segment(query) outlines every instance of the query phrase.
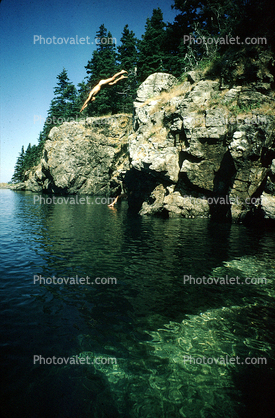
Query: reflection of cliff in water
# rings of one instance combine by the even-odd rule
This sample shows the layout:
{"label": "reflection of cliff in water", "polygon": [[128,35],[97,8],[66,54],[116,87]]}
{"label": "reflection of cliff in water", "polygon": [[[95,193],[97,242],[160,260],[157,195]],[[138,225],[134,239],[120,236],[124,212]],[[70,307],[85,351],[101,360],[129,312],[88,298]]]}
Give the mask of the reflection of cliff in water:
{"label": "reflection of cliff in water", "polygon": [[[11,238],[5,240],[7,251],[18,249],[17,266],[7,257],[4,261],[9,291],[5,290],[5,295],[12,304],[9,314],[4,316],[2,325],[8,341],[13,341],[16,332],[16,342],[8,346],[1,360],[5,363],[9,383],[5,389],[29,415],[41,416],[41,407],[37,400],[51,400],[51,411],[67,411],[69,405],[82,416],[105,417],[109,416],[128,417],[161,416],[222,417],[227,407],[233,417],[239,412],[241,418],[247,418],[240,405],[245,404],[250,417],[268,416],[266,412],[271,405],[272,383],[270,376],[273,365],[272,357],[274,318],[274,282],[268,282],[267,286],[207,286],[182,284],[185,274],[195,277],[236,276],[267,276],[270,281],[274,275],[274,237],[271,231],[247,229],[242,226],[213,223],[206,219],[162,219],[150,217],[140,217],[127,212],[127,202],[120,202],[113,211],[105,205],[33,205],[34,194],[6,191],[12,198],[12,205],[7,206],[7,231],[11,230]],[[88,351],[97,355],[117,357],[117,369],[108,365],[95,367],[61,366],[43,367],[39,365],[29,368],[32,355],[67,357]],[[220,357],[225,355],[245,357],[269,357],[267,366],[236,367],[189,365],[182,362],[183,355]],[[64,277],[117,277],[117,285],[32,285],[33,275]],[[18,340],[24,348],[23,353],[15,357],[16,365],[11,373],[9,361],[18,349]],[[5,409],[15,408],[6,397]],[[14,389],[14,372],[19,385]],[[43,391],[48,395],[43,399]]]}
{"label": "reflection of cliff in water", "polygon": [[[244,255],[248,252],[255,254],[272,244],[265,232],[252,232],[241,226],[213,223],[203,219],[199,220],[172,219],[166,220],[135,216],[127,212],[127,202],[118,203],[116,210],[111,210],[105,205],[92,204],[88,205],[28,205],[28,211],[24,211],[25,215],[24,228],[31,228],[35,219],[35,228],[33,233],[37,254],[40,258],[41,269],[37,268],[35,273],[44,277],[83,277],[117,277],[118,285],[84,286],[47,286],[47,291],[58,293],[60,298],[70,294],[78,295],[78,298],[91,298],[97,307],[98,315],[105,316],[109,306],[121,307],[122,311],[126,311],[126,307],[129,303],[131,307],[128,312],[134,321],[138,318],[144,322],[145,327],[155,318],[152,324],[156,327],[171,320],[181,321],[183,313],[196,314],[202,311],[241,303],[244,290],[228,287],[183,285],[183,276],[186,274],[194,277],[211,276],[213,268],[227,260],[232,259],[235,254]],[[256,291],[251,287],[246,289],[246,295]],[[99,301],[104,300],[103,308]],[[30,201],[34,197],[30,194]]]}

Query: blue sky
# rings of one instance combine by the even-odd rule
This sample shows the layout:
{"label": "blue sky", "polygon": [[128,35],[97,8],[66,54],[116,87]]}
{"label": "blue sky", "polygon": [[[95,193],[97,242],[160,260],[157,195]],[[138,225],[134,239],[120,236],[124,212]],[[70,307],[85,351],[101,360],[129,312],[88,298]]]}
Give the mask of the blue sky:
{"label": "blue sky", "polygon": [[64,68],[67,70],[69,79],[77,86],[86,76],[85,66],[92,57],[92,53],[96,46],[86,42],[82,44],[45,44],[41,41],[34,42],[38,37],[51,38],[82,38],[90,37],[89,42],[93,42],[100,25],[104,24],[107,29],[117,41],[118,46],[124,26],[128,24],[139,40],[144,32],[146,19],[151,16],[154,8],[160,7],[162,11],[165,22],[173,22],[177,12],[171,9],[174,0],[143,0],[139,2],[126,0],[104,0],[98,1],[86,0],[2,0],[0,4],[0,36],[1,40],[0,51],[1,66],[0,71],[1,88],[0,93],[0,182],[6,182],[10,181],[18,155],[23,144],[26,148],[29,143],[36,144],[39,134],[43,127],[43,122],[46,117],[57,81],[56,77]]}

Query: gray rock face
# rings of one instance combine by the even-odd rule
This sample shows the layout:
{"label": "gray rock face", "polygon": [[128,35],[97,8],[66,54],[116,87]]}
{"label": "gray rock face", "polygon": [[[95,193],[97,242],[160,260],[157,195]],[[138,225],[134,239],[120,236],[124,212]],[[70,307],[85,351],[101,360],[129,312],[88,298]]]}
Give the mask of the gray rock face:
{"label": "gray rock face", "polygon": [[261,206],[264,212],[265,219],[266,218],[267,218],[275,220],[275,196],[268,195],[267,193],[263,193],[261,197]]}
{"label": "gray rock face", "polygon": [[272,181],[274,169],[270,162],[275,151],[274,135],[275,117],[255,112],[235,114],[231,113],[227,105],[234,104],[240,107],[257,104],[263,106],[271,103],[270,97],[246,87],[239,86],[227,91],[221,88],[218,81],[201,80],[201,75],[192,74],[187,75],[189,80],[179,87],[174,81],[168,89],[165,80],[162,94],[160,85],[154,90],[151,85],[152,75],[140,86],[137,99],[134,103],[134,131],[129,138],[130,169],[127,173],[125,180],[129,193],[129,206],[143,214],[156,214],[168,216],[203,217],[214,216],[239,221],[258,206],[254,197],[261,193],[268,175]]}
{"label": "gray rock face", "polygon": [[[26,181],[14,188],[51,193],[77,193],[101,195],[116,195],[123,190],[127,191],[129,208],[145,215],[196,217],[212,217],[225,220],[242,221],[256,213],[274,220],[275,168],[275,116],[268,112],[256,110],[241,113],[240,109],[260,106],[263,110],[273,105],[271,92],[266,95],[258,91],[255,86],[238,86],[227,90],[217,81],[203,79],[202,73],[189,72],[187,76],[188,81],[179,85],[176,78],[169,74],[159,73],[153,74],[139,87],[134,105],[134,115],[117,115],[99,118],[88,118],[84,121],[67,123],[52,129],[45,144],[44,154],[39,165],[26,173]],[[239,109],[239,114],[232,113],[231,108]]]}
{"label": "gray rock face", "polygon": [[122,182],[121,176],[126,170],[128,166],[128,134],[132,126],[132,115],[116,115],[102,118],[88,118],[84,121],[78,122],[67,122],[58,127],[54,127],[50,132],[49,137],[45,144],[43,157],[39,165],[33,170],[26,173],[27,178],[24,184],[18,185],[17,188],[36,192],[41,191],[48,193],[88,194],[103,195],[120,193]]}
{"label": "gray rock face", "polygon": [[166,73],[154,73],[147,78],[139,87],[137,91],[137,95],[136,100],[138,102],[144,102],[148,99],[157,95],[164,91],[169,91],[177,82],[176,77]]}

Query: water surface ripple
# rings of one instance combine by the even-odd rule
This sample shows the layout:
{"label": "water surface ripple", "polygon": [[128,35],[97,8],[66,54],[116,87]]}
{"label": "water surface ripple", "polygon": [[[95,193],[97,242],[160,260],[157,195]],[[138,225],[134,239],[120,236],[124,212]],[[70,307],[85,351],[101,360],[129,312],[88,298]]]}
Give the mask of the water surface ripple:
{"label": "water surface ripple", "polygon": [[[274,335],[275,315],[274,302],[275,232],[267,229],[248,229],[240,225],[218,224],[205,219],[164,219],[137,216],[128,212],[127,202],[123,202],[113,209],[97,204],[90,197],[90,205],[65,204],[47,205],[34,204],[33,193],[0,190],[1,214],[1,323],[1,417],[123,417],[127,418],[164,417],[210,418],[229,417],[272,418],[275,410],[274,369]],[[208,277],[266,277],[266,285],[192,285],[183,283],[184,274],[195,278]],[[75,356],[92,360],[97,357],[116,358],[116,364],[34,364],[33,358],[36,354],[46,358],[64,358]],[[117,284],[34,284],[34,275],[46,278],[72,278],[89,276],[92,282],[97,278],[116,278]],[[196,364],[183,361],[189,356],[196,358],[221,358],[226,356],[239,359],[265,357],[268,364]]]}

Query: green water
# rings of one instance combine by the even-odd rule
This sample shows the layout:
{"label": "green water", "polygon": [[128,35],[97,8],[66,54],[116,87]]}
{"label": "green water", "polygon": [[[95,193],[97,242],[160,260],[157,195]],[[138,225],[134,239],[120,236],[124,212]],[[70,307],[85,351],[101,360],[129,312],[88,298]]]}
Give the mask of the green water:
{"label": "green water", "polygon": [[[267,229],[248,229],[240,225],[218,224],[205,219],[173,219],[165,220],[134,215],[128,212],[127,203],[123,202],[113,210],[104,205],[36,205],[32,194],[0,190],[1,208],[1,370],[2,376],[1,417],[123,417],[128,418],[173,417],[201,418],[238,417],[272,418],[274,414],[274,336],[275,314],[274,303],[275,231]],[[33,275],[65,277],[117,278],[116,284],[97,285],[33,284]],[[183,283],[184,274],[195,278],[214,277],[266,278],[266,284],[240,285],[206,285]],[[115,364],[33,364],[35,354],[47,358],[88,358],[90,363],[96,359],[115,359]],[[246,358],[258,361],[253,364],[246,364]],[[226,364],[226,359],[233,359],[234,364]]]}

